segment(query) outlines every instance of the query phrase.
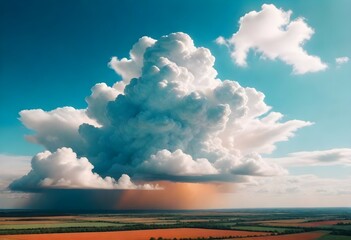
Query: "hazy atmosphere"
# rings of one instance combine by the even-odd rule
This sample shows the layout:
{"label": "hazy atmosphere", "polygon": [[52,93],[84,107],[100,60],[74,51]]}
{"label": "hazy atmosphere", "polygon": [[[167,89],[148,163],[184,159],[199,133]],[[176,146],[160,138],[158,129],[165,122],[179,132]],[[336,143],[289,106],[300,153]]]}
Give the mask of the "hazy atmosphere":
{"label": "hazy atmosphere", "polygon": [[0,108],[0,209],[72,209],[96,210],[145,209],[207,209],[285,207],[351,207],[351,93],[351,44],[351,29],[346,25],[350,20],[351,1],[343,0],[279,1],[231,0],[215,1],[159,1],[155,0],[105,1],[6,0],[0,2]]}

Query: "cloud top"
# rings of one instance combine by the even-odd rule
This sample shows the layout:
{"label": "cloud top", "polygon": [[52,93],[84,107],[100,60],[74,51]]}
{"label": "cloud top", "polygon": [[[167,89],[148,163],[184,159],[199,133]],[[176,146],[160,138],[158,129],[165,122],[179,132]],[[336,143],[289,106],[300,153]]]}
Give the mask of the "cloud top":
{"label": "cloud top", "polygon": [[263,4],[261,11],[251,11],[240,18],[239,25],[239,30],[228,39],[219,36],[216,40],[218,44],[228,46],[231,52],[231,56],[235,63],[240,66],[247,66],[247,55],[251,49],[261,54],[263,58],[266,58],[271,60],[278,59],[293,67],[293,74],[304,74],[310,72],[315,72],[323,70],[327,68],[326,64],[322,62],[320,58],[316,56],[310,55],[303,48],[303,44],[310,39],[315,31],[306,23],[304,18],[291,19],[292,10],[286,11],[279,9],[274,4]]}

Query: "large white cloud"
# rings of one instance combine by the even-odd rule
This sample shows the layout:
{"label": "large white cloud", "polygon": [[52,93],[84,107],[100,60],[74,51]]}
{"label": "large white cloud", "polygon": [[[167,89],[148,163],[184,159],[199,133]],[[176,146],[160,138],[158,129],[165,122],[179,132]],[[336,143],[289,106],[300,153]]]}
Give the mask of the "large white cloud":
{"label": "large white cloud", "polygon": [[273,60],[278,58],[287,64],[292,66],[294,74],[304,74],[310,72],[315,72],[323,70],[327,68],[326,64],[322,62],[320,58],[316,56],[310,55],[302,48],[303,44],[312,37],[314,30],[306,23],[304,18],[298,18],[294,20],[290,20],[292,11],[285,11],[276,7],[272,4],[263,4],[261,11],[251,11],[240,18],[239,25],[239,30],[228,39],[221,37],[217,38],[216,43],[226,45],[231,49],[231,56],[237,65],[242,66],[247,66],[247,55],[251,49],[262,54],[262,57]]}
{"label": "large white cloud", "polygon": [[34,190],[42,188],[72,188],[85,189],[87,188],[100,189],[154,189],[155,187],[149,184],[143,185],[136,185],[133,183],[128,175],[124,174],[116,181],[114,178],[108,177],[103,178],[92,171],[94,167],[85,157],[77,158],[77,155],[69,148],[61,148],[52,153],[48,151],[39,153],[33,157],[31,162],[32,170],[26,175],[12,183],[10,188],[17,190],[29,189]]}
{"label": "large white cloud", "polygon": [[[213,68],[215,59],[207,48],[197,47],[189,35],[182,33],[173,33],[156,40],[146,37],[141,38],[134,46],[130,53],[130,59],[111,58],[110,66],[124,79],[110,87],[103,83],[93,86],[91,96],[86,98],[88,105],[87,109],[61,108],[48,112],[41,110],[28,110],[21,113],[21,120],[28,127],[36,131],[32,139],[52,152],[61,147],[72,148],[78,156],[71,159],[87,159],[92,164],[89,168],[91,182],[97,181],[96,186],[103,186],[107,180],[94,177],[90,168],[94,165],[94,171],[101,176],[120,177],[123,173],[141,180],[152,179],[152,175],[158,175],[154,179],[165,180],[190,181],[234,181],[245,176],[265,176],[285,174],[286,170],[261,158],[259,154],[272,152],[277,142],[289,140],[297,129],[310,125],[310,122],[296,120],[282,121],[282,114],[271,111],[264,101],[264,94],[253,88],[242,87],[237,81],[216,79],[217,71]],[[51,185],[59,179],[48,175]],[[49,162],[55,158],[44,157]],[[45,168],[40,173],[45,177]],[[46,161],[35,161],[39,165]]]}

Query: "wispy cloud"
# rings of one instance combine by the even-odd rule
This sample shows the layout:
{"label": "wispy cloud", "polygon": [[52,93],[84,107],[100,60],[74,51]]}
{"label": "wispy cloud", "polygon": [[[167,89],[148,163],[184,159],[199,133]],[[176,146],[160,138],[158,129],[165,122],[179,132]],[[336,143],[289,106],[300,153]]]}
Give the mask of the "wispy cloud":
{"label": "wispy cloud", "polygon": [[311,174],[306,175],[297,175],[293,176],[291,175],[279,176],[268,178],[258,178],[252,179],[252,183],[243,183],[241,187],[241,192],[249,192],[265,194],[278,194],[278,195],[282,194],[286,196],[294,196],[308,194],[306,195],[318,196],[322,195],[326,196],[345,195],[351,195],[351,179],[349,178],[344,179],[322,178]]}
{"label": "wispy cloud", "polygon": [[24,174],[30,170],[30,162],[31,156],[22,156],[14,155],[0,154],[0,175],[1,177],[6,176],[19,176]]}
{"label": "wispy cloud", "polygon": [[280,164],[284,166],[321,166],[336,165],[340,165],[351,166],[351,148],[341,148],[339,149],[332,149],[320,151],[307,151],[291,153],[286,156],[287,157],[273,158],[269,159],[269,160]]}

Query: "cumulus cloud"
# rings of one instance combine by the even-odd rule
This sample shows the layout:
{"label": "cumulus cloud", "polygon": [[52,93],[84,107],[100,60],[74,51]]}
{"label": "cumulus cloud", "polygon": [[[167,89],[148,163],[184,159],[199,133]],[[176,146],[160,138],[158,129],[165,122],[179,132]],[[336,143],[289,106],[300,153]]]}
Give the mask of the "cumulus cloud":
{"label": "cumulus cloud", "polygon": [[344,64],[348,62],[349,62],[349,57],[345,56],[343,57],[339,57],[335,59],[336,64],[339,65]]}
{"label": "cumulus cloud", "polygon": [[280,166],[275,164],[269,163],[263,160],[261,156],[257,154],[250,154],[245,157],[239,165],[233,168],[232,168],[231,172],[235,174],[245,175],[266,176],[284,175],[288,173],[288,171]]}
{"label": "cumulus cloud", "polygon": [[267,58],[271,60],[278,59],[293,67],[293,73],[298,74],[304,74],[310,72],[315,72],[323,70],[327,68],[326,64],[322,62],[320,58],[316,56],[310,55],[302,48],[303,44],[311,38],[315,31],[306,23],[304,18],[291,19],[292,10],[286,11],[279,9],[274,4],[263,4],[261,11],[251,11],[240,18],[239,25],[239,30],[228,39],[221,36],[216,39],[217,44],[225,45],[231,50],[231,56],[237,65],[242,66],[248,65],[246,60],[250,49],[262,54],[262,58]]}
{"label": "cumulus cloud", "polygon": [[99,126],[95,120],[88,117],[85,109],[76,109],[72,107],[61,107],[48,112],[41,109],[23,110],[20,113],[20,121],[29,129],[35,131],[36,135],[26,136],[26,138],[31,142],[43,145],[47,150],[54,151],[58,148],[68,146],[78,150],[83,143],[83,140],[78,132],[79,126],[85,123],[95,126]]}
{"label": "cumulus cloud", "polygon": [[128,175],[124,174],[116,181],[114,178],[108,177],[103,178],[92,171],[94,167],[85,157],[77,158],[77,155],[69,148],[61,148],[52,153],[48,151],[39,153],[32,158],[31,164],[32,170],[26,175],[12,183],[10,187],[15,190],[20,190],[27,189],[36,190],[42,188],[74,188],[83,189],[87,188],[100,189],[154,189],[155,187],[149,184],[143,185],[136,185],[133,183]]}
{"label": "cumulus cloud", "polygon": [[179,149],[174,152],[171,152],[165,149],[164,149],[151,156],[149,160],[147,160],[141,164],[141,168],[145,169],[146,171],[155,173],[166,174],[177,176],[178,175],[182,176],[187,175],[195,175],[214,174],[218,173],[217,169],[213,167],[208,160],[204,158],[193,160],[191,156],[182,152],[183,151]]}
{"label": "cumulus cloud", "polygon": [[[85,99],[88,105],[87,109],[86,110],[86,115],[91,118],[96,120],[99,124],[105,125],[108,124],[109,120],[107,119],[106,112],[107,103],[114,100],[120,93],[118,90],[112,87],[107,86],[106,83],[98,83],[91,89],[92,93],[92,94]],[[85,122],[83,123],[88,123],[89,122]]]}
{"label": "cumulus cloud", "polygon": [[119,60],[117,57],[112,57],[111,61],[109,62],[109,66],[118,74],[122,77],[122,81],[120,81],[114,84],[114,88],[122,94],[125,86],[129,84],[130,80],[134,78],[140,77],[142,68],[144,63],[144,54],[147,48],[155,44],[155,40],[149,37],[143,36],[145,37],[140,38],[138,42],[134,44],[129,54],[131,59],[123,58]]}
{"label": "cumulus cloud", "polygon": [[332,149],[320,151],[307,151],[291,153],[285,157],[269,159],[275,161],[273,162],[278,162],[282,165],[287,166],[319,166],[338,165],[342,165],[351,166],[351,149],[347,148],[342,148],[338,149]]}
{"label": "cumulus cloud", "polygon": [[[242,181],[245,177],[278,175],[285,174],[286,170],[261,158],[260,154],[273,152],[276,142],[289,140],[297,129],[310,125],[310,122],[295,120],[282,121],[282,114],[275,112],[264,102],[264,94],[253,88],[243,87],[236,81],[218,79],[214,64],[215,59],[207,48],[195,46],[190,36],[184,33],[173,33],[156,40],[144,36],[135,44],[130,52],[130,59],[113,57],[109,65],[123,78],[111,87],[103,83],[93,86],[91,95],[86,98],[88,105],[86,109],[60,108],[47,112],[40,110],[27,110],[21,112],[21,121],[36,133],[28,138],[51,151],[42,153],[33,158],[32,171],[25,177],[36,186],[65,186],[115,188],[121,184],[113,179],[125,174],[141,181],[149,179],[180,181]],[[78,166],[69,171],[64,167],[59,169],[61,161],[69,161],[65,166]],[[70,157],[66,160],[60,160],[61,151]],[[51,171],[52,167],[57,165],[56,171]],[[23,185],[22,189],[32,187]],[[71,173],[77,177],[70,177]]]}

